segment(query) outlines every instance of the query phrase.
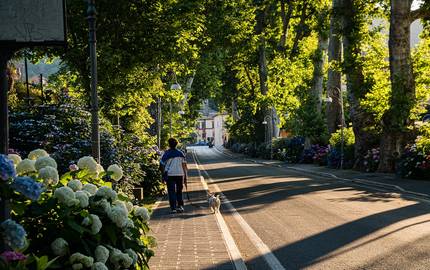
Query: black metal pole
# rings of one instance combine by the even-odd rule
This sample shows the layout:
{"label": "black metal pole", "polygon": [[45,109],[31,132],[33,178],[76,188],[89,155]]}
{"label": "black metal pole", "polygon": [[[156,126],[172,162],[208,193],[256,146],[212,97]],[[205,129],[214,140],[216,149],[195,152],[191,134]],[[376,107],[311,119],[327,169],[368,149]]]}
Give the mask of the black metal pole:
{"label": "black metal pole", "polygon": [[87,18],[89,25],[89,45],[90,51],[91,73],[91,104],[92,126],[92,133],[91,137],[92,143],[92,154],[95,159],[100,163],[100,142],[99,125],[98,106],[97,83],[97,66],[96,43],[96,15],[95,0],[88,0]]}
{"label": "black metal pole", "polygon": [[29,107],[30,105],[30,94],[29,87],[28,70],[28,66],[27,53],[25,53],[25,58],[24,56],[25,64],[25,77],[26,83],[27,99],[27,103]]}
{"label": "black metal pole", "polygon": [[[9,144],[9,126],[8,103],[8,88],[9,88],[7,72],[7,65],[13,53],[13,50],[9,48],[1,48],[0,51],[0,154],[8,154]],[[9,201],[0,198],[0,222],[5,220],[10,217],[10,212]],[[8,248],[3,241],[0,241],[0,251],[7,250]]]}
{"label": "black metal pole", "polygon": [[162,112],[161,101],[161,97],[158,97],[157,104],[157,144],[159,151],[161,148],[161,127],[162,129],[161,120]]}
{"label": "black metal pole", "polygon": [[170,120],[169,125],[169,138],[172,138],[172,103],[170,100],[169,105],[169,116]]}
{"label": "black metal pole", "polygon": [[43,74],[40,74],[40,84],[41,94],[42,100],[44,100],[43,85]]}

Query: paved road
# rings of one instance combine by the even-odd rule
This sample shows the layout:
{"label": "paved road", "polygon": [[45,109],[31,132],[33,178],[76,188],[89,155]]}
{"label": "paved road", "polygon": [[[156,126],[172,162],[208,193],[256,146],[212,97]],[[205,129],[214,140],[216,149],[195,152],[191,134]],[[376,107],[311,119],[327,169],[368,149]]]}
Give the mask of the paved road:
{"label": "paved road", "polygon": [[[430,269],[430,204],[405,198],[398,194],[345,185],[334,180],[303,174],[283,168],[268,167],[231,158],[206,147],[194,147],[195,152],[201,165],[200,168],[205,170],[213,181],[208,188],[213,191],[217,185],[239,214],[279,261],[285,269]],[[240,224],[229,209],[223,206],[223,215],[244,259],[248,269],[274,269],[267,261],[255,241],[251,241]]]}

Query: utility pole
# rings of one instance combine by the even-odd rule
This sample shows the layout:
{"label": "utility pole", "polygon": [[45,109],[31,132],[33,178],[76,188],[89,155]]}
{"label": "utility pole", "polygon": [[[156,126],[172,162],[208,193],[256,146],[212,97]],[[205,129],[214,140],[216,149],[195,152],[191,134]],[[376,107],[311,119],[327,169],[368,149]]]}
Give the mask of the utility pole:
{"label": "utility pole", "polygon": [[91,73],[91,122],[92,132],[91,136],[92,144],[92,154],[99,164],[101,162],[100,157],[100,142],[99,125],[98,106],[97,83],[97,66],[96,43],[96,13],[95,0],[88,0],[87,16],[87,20],[89,25],[89,45],[90,51]]}

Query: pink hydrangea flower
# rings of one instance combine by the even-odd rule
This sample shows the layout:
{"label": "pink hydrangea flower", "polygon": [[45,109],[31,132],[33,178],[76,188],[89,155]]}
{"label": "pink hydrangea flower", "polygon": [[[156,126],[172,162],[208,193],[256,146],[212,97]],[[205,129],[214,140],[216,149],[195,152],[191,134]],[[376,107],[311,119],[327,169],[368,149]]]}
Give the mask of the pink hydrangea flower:
{"label": "pink hydrangea flower", "polygon": [[79,168],[76,164],[72,164],[69,166],[69,170],[73,172],[74,171],[75,171],[79,170]]}

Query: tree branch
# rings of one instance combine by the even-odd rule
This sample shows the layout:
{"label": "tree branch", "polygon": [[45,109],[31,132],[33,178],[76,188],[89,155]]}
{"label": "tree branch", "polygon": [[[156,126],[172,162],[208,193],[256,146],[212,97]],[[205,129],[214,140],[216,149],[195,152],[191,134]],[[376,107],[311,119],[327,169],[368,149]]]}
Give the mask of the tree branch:
{"label": "tree branch", "polygon": [[429,9],[425,7],[421,7],[421,8],[414,10],[410,12],[410,21],[411,23],[416,20],[418,19],[422,19],[428,17],[430,17],[430,9]]}
{"label": "tree branch", "polygon": [[286,42],[288,31],[289,26],[289,22],[292,16],[293,7],[290,1],[291,0],[287,0],[288,10],[286,13],[285,4],[285,0],[281,0],[281,9],[282,27],[282,33],[280,41],[278,46],[280,51],[285,51],[286,49]]}

